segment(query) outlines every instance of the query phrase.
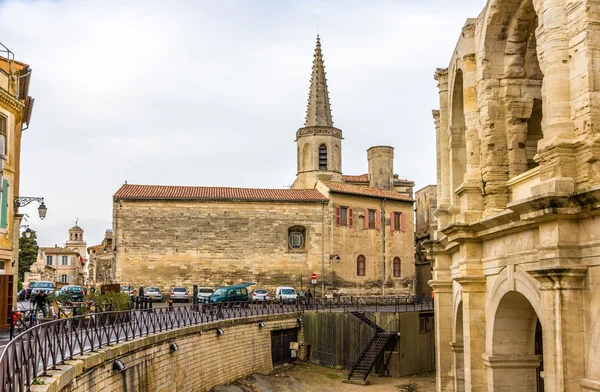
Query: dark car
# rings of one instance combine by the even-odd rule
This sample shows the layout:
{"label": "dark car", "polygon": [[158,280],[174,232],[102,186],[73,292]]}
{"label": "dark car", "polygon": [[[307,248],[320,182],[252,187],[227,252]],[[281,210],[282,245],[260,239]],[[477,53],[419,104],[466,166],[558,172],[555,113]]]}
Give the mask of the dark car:
{"label": "dark car", "polygon": [[29,300],[31,298],[32,286],[36,283],[35,281],[31,281],[23,291],[25,292],[24,294],[24,298],[25,300]]}
{"label": "dark car", "polygon": [[26,294],[26,289],[22,289],[24,290],[20,290],[17,294],[17,298],[20,302],[21,301],[25,300]]}
{"label": "dark car", "polygon": [[238,285],[230,286],[224,286],[219,288],[209,297],[208,302],[210,303],[233,302],[249,302],[249,298],[248,294],[247,287],[256,284],[254,283],[243,283]]}
{"label": "dark car", "polygon": [[82,287],[81,286],[71,285],[66,285],[68,286],[63,286],[59,291],[59,295],[66,295],[69,299],[70,301],[75,302],[79,302],[83,301],[84,295],[84,291]]}

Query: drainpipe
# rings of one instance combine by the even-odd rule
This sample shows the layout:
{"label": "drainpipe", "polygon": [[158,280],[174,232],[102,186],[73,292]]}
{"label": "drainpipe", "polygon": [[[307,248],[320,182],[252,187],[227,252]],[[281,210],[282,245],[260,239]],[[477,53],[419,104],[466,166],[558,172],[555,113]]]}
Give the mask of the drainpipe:
{"label": "drainpipe", "polygon": [[381,225],[382,247],[381,245],[382,252],[381,256],[382,268],[382,295],[385,295],[385,226],[385,205],[386,197],[381,202]]}
{"label": "drainpipe", "polygon": [[321,295],[323,299],[324,295],[324,281],[325,271],[324,256],[325,234],[325,228],[324,209],[325,203],[326,202],[322,201],[322,250],[321,271],[321,291],[322,289]]}

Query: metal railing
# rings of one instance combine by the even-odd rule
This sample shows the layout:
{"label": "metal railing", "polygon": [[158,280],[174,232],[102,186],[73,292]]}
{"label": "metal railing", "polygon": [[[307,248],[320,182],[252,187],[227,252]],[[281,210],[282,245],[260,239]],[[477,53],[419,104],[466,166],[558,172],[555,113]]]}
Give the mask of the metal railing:
{"label": "metal railing", "polygon": [[372,328],[367,328],[367,330],[362,337],[359,344],[347,362],[348,374],[348,380],[353,375],[354,370],[359,363],[361,359],[366,352],[373,341],[376,335],[376,329]]}
{"label": "metal railing", "polygon": [[49,370],[76,356],[114,344],[149,335],[184,327],[203,324],[220,320],[254,316],[299,312],[305,308],[299,303],[283,304],[266,304],[254,305],[229,303],[212,305],[206,304],[114,312],[96,313],[40,323],[25,331],[9,342],[0,356],[0,392],[25,392],[37,377],[43,376]]}

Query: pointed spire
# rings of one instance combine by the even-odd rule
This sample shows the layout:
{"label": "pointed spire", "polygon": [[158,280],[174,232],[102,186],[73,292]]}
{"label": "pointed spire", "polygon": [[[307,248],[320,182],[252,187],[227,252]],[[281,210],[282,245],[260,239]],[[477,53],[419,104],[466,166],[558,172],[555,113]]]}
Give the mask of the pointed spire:
{"label": "pointed spire", "polygon": [[321,48],[320,37],[317,35],[315,52],[314,57],[312,71],[311,83],[305,122],[304,127],[319,126],[333,127],[327,84],[326,75],[324,68],[324,63]]}

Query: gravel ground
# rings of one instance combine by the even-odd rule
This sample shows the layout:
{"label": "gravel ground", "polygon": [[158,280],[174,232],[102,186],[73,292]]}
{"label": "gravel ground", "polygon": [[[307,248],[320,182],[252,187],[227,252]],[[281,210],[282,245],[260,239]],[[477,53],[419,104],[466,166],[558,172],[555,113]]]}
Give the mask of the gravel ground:
{"label": "gravel ground", "polygon": [[369,376],[370,385],[366,386],[349,384],[344,384],[340,381],[346,378],[347,372],[328,368],[302,362],[298,364],[279,367],[272,373],[268,375],[255,374],[245,379],[239,380],[231,384],[214,388],[212,392],[338,392],[342,390],[346,392],[360,391],[377,392],[389,391],[406,392],[424,392],[435,391],[435,374],[431,373],[415,376],[400,378]]}

